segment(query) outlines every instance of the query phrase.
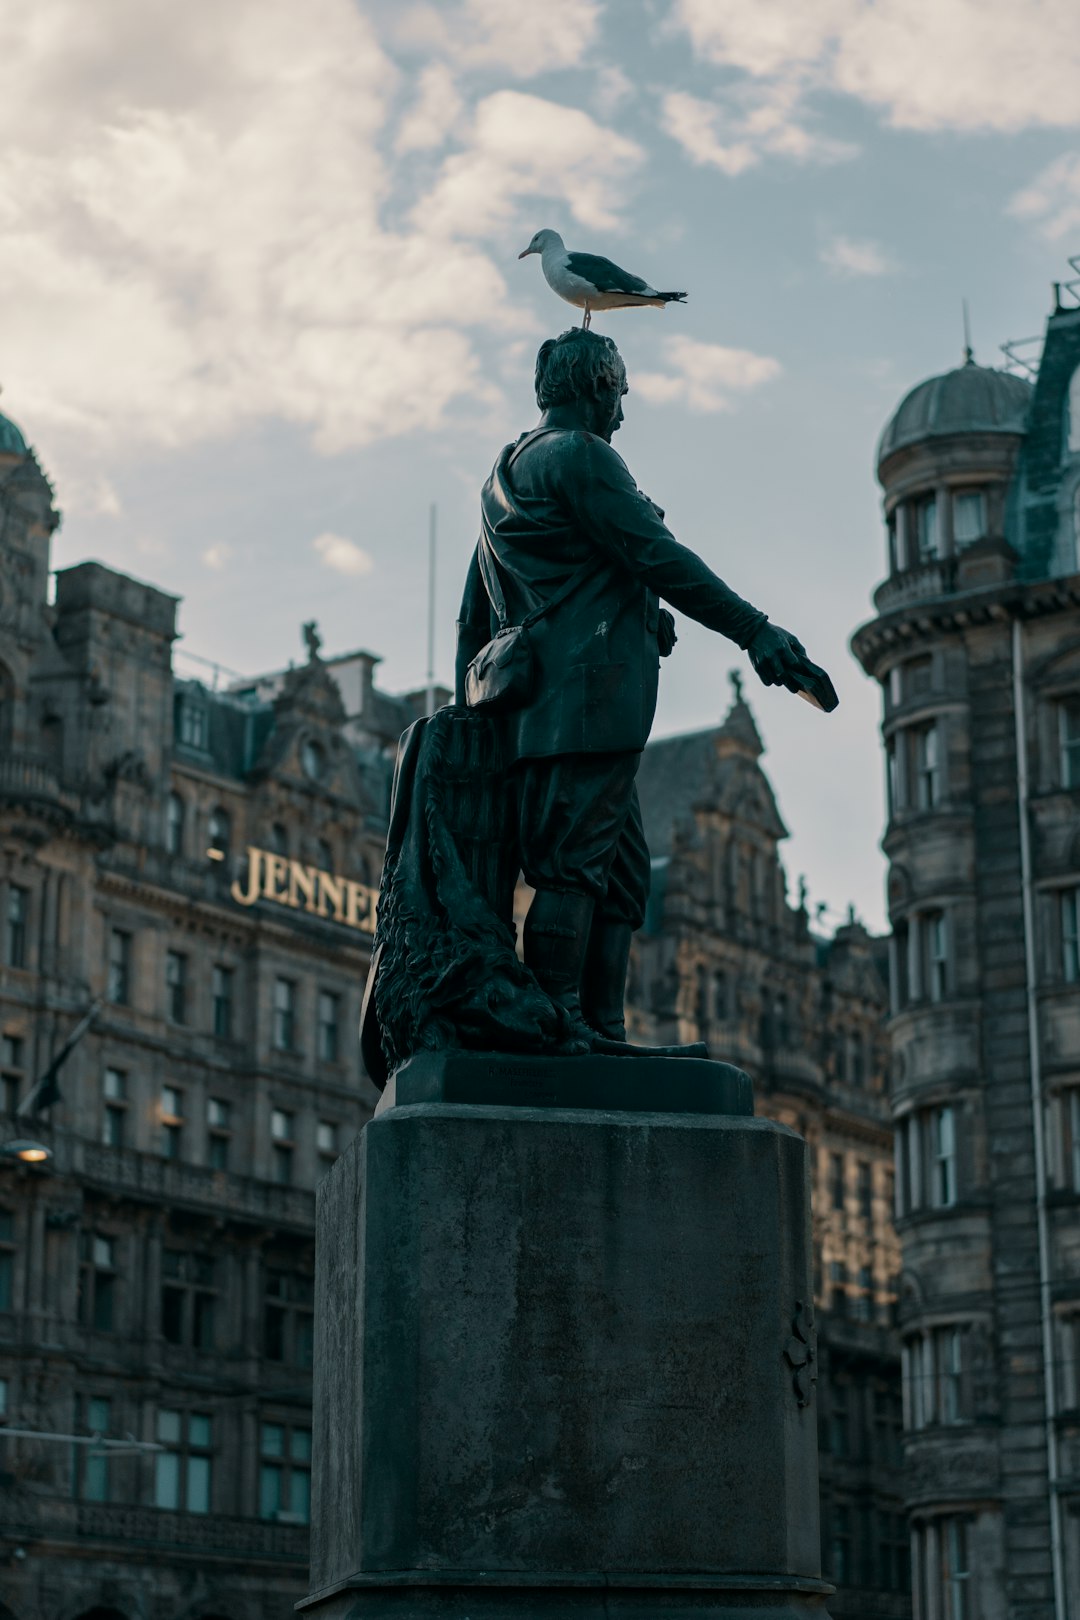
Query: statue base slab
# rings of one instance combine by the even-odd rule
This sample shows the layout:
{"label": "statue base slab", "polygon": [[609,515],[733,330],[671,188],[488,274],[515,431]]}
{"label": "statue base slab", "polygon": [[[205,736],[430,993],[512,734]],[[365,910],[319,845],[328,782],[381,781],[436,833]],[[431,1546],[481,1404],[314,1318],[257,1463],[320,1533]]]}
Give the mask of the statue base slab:
{"label": "statue base slab", "polygon": [[381,1115],[393,1106],[433,1102],[614,1111],[753,1115],[753,1095],[751,1077],[733,1065],[704,1058],[653,1056],[626,1057],[589,1054],[572,1058],[479,1053],[456,1049],[416,1054],[391,1076],[376,1112]]}
{"label": "statue base slab", "polygon": [[[807,1155],[803,1140],[775,1122],[733,1114],[398,1101],[367,1126],[319,1188],[311,1595],[300,1607],[315,1620],[455,1620],[664,1615],[668,1620],[821,1615],[828,1588],[820,1579]],[[608,1059],[622,1071],[645,1067],[636,1060]],[[560,1060],[572,1076],[588,1059]],[[665,1060],[672,1072],[694,1060]]]}

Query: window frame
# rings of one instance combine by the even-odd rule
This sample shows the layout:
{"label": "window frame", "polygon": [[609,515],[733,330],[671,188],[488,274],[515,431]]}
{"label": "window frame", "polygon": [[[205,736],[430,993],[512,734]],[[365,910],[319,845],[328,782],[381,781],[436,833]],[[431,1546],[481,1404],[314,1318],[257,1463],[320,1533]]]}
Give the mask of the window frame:
{"label": "window frame", "polygon": [[296,1039],[298,988],[297,980],[278,974],[274,979],[272,1042],[275,1051],[294,1054],[297,1050]]}
{"label": "window frame", "polygon": [[29,965],[30,919],[30,889],[14,882],[8,884],[5,908],[5,962],[8,967],[18,970],[26,970]]}
{"label": "window frame", "polygon": [[[258,1517],[266,1522],[310,1524],[312,1433],[311,1424],[261,1413],[259,1425],[259,1460]],[[276,1453],[267,1443],[267,1431],[281,1431],[281,1449]],[[266,1487],[272,1477],[275,1482],[275,1505],[268,1509]],[[301,1509],[293,1505],[298,1488],[303,1504]],[[296,1481],[304,1480],[303,1486],[297,1487]]]}
{"label": "window frame", "polygon": [[110,925],[107,951],[106,998],[113,1006],[132,1006],[133,933],[129,930]]}
{"label": "window frame", "polygon": [[[156,1413],[155,1436],[164,1448],[155,1455],[154,1506],[160,1510],[206,1516],[213,1510],[214,1414],[179,1406],[171,1407],[159,1405]],[[175,1462],[175,1493],[163,1491],[164,1466],[167,1461]],[[205,1506],[191,1505],[195,1491],[193,1480],[205,1478]],[[192,1438],[192,1423],[203,1421],[207,1424],[207,1438],[205,1443]],[[177,1418],[176,1437],[163,1433],[162,1418]],[[162,1501],[161,1496],[175,1494],[176,1501]]]}

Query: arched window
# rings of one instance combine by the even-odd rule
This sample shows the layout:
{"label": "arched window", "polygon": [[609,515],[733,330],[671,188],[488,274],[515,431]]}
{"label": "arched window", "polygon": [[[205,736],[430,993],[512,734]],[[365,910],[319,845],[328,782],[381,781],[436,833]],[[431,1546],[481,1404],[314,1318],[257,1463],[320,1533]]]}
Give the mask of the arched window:
{"label": "arched window", "polygon": [[[333,850],[329,842],[323,838],[319,838],[316,844],[316,858],[318,867],[322,870],[332,874],[335,870]],[[360,881],[366,881],[366,877],[361,864]]]}
{"label": "arched window", "polygon": [[217,806],[211,813],[208,826],[209,842],[208,852],[212,858],[224,859],[228,855],[230,840],[230,819],[227,811]]}
{"label": "arched window", "polygon": [[287,857],[289,852],[288,830],[282,822],[274,822],[271,827],[270,842],[272,851],[279,856]]}
{"label": "arched window", "polygon": [[183,842],[185,811],[184,801],[177,792],[169,792],[166,808],[166,847],[169,854],[178,855],[183,854]]}

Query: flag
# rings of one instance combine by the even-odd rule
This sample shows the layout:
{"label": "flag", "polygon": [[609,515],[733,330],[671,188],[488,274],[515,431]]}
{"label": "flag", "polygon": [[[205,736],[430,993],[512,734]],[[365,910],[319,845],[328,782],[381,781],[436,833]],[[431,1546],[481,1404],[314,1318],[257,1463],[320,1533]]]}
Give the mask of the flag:
{"label": "flag", "polygon": [[57,1077],[62,1066],[74,1048],[92,1025],[103,1003],[99,997],[89,1008],[33,1087],[16,1109],[16,1117],[38,1113],[62,1100]]}

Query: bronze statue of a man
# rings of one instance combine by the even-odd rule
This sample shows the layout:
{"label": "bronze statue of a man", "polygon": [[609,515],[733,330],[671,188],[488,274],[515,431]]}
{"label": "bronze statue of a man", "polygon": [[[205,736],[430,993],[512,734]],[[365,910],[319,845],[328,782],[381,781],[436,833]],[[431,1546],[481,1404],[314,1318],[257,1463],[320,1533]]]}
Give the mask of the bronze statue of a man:
{"label": "bronze statue of a man", "polygon": [[643,922],[651,872],[634,781],[655,713],[659,661],[674,645],[673,620],[660,606],[661,599],[746,649],[763,682],[773,685],[806,660],[801,645],[730,589],[701,559],[674,539],[659,508],[640,491],[610,441],[622,422],[627,383],[624,362],[611,338],[574,328],[540,347],[534,374],[540,424],[502,452],[482,493],[482,534],[469,572],[458,627],[457,702],[464,703],[466,667],[499,627],[493,605],[502,593],[509,622],[518,624],[580,570],[580,583],[529,631],[536,664],[535,697],[499,719],[523,875],[536,892],[525,923],[524,959],[546,992],[568,1009],[578,1035],[625,1039],[623,1000],[631,935]]}
{"label": "bronze statue of a man", "polygon": [[[728,587],[701,559],[675,539],[609,442],[623,420],[626,368],[612,339],[576,328],[541,346],[534,375],[541,422],[502,451],[481,496],[481,536],[468,574],[458,626],[455,704],[409,729],[400,749],[367,1007],[363,1051],[375,1079],[417,1051],[449,1046],[568,1054],[617,1049],[625,1040],[623,1003],[631,936],[644,920],[651,871],[634,781],[656,708],[659,660],[675,645],[674,621],[662,600],[746,649],[762,682],[823,694],[825,708],[836,704],[827,676],[808,661],[801,644]],[[478,668],[505,672],[516,657],[527,661],[528,679],[486,706]],[[519,872],[535,891],[524,928],[524,967],[515,956],[511,900]]]}

